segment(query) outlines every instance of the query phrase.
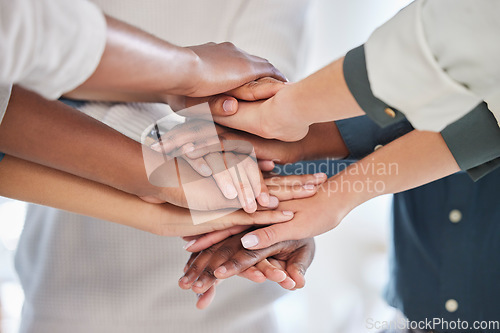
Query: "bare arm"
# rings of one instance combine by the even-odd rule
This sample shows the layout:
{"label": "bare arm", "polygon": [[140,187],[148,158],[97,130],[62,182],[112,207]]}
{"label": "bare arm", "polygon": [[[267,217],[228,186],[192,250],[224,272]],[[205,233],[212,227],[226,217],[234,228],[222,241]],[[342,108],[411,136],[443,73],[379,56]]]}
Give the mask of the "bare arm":
{"label": "bare arm", "polygon": [[[292,221],[258,230],[246,235],[243,244],[252,249],[263,248],[282,240],[293,239],[299,239],[323,233],[336,227],[351,210],[370,199],[383,194],[399,192],[419,186],[460,171],[459,167],[439,133],[413,131],[380,149],[331,178],[319,190],[319,194],[312,198],[294,201],[293,204],[285,203],[280,204],[279,209],[289,209],[295,212],[295,216]],[[315,216],[314,222],[309,218]]]}
{"label": "bare arm", "polygon": [[[169,204],[150,204],[134,196],[107,186],[56,170],[10,156],[6,155],[0,164],[0,195],[16,199],[49,206],[121,224],[163,236],[179,236],[194,235],[228,228],[235,225],[266,224],[290,220],[291,216],[284,214],[280,211],[269,211],[257,212],[250,215],[241,211],[237,211],[202,224],[194,225],[189,210]],[[283,197],[277,190],[275,194],[283,199],[291,194],[283,192]],[[299,198],[302,194],[297,192]]]}

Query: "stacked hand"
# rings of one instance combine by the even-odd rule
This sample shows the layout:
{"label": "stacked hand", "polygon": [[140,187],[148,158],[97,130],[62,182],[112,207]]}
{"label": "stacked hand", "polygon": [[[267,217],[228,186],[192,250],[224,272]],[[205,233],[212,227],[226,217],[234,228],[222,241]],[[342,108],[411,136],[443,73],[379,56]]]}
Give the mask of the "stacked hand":
{"label": "stacked hand", "polygon": [[[253,251],[244,249],[241,244],[241,238],[244,233],[239,233],[205,249],[198,249],[191,256],[184,269],[184,276],[179,279],[179,286],[184,289],[191,289],[200,296],[196,307],[203,309],[209,305],[215,295],[215,286],[224,279],[237,275],[244,277],[254,282],[261,283],[267,279],[278,283],[284,288],[290,290],[301,289],[305,284],[304,276],[314,256],[315,247],[313,238],[295,241],[283,241],[265,249]],[[187,237],[184,239],[193,241],[194,237]]]}

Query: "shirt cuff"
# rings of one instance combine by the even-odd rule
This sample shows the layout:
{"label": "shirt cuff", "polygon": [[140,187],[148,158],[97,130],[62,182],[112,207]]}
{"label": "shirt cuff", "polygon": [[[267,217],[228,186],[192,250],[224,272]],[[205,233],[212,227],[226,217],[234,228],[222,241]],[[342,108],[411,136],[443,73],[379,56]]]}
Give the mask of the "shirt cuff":
{"label": "shirt cuff", "polygon": [[405,119],[395,124],[382,128],[366,116],[361,116],[337,121],[336,124],[344,142],[349,151],[349,155],[347,159],[356,160],[363,158],[380,147],[396,139],[414,129]]}
{"label": "shirt cuff", "polygon": [[487,104],[483,102],[476,107],[462,118],[445,128],[441,133],[442,136],[460,168],[467,171],[472,178],[476,180],[497,168],[500,161],[495,162],[500,156],[500,129],[495,118],[488,108]]}
{"label": "shirt cuff", "polygon": [[384,127],[402,120],[405,119],[403,114],[376,97],[374,95],[371,89],[366,66],[364,45],[362,45],[348,52],[344,58],[343,67],[344,78],[351,93],[359,105],[368,116],[380,126]]}
{"label": "shirt cuff", "polygon": [[416,129],[439,132],[448,125],[461,118],[483,100],[474,94],[468,89],[451,78],[438,64],[426,40],[424,30],[422,18],[422,8],[426,2],[421,0],[416,0],[375,31],[365,45],[367,70],[372,91],[376,97],[400,110]]}

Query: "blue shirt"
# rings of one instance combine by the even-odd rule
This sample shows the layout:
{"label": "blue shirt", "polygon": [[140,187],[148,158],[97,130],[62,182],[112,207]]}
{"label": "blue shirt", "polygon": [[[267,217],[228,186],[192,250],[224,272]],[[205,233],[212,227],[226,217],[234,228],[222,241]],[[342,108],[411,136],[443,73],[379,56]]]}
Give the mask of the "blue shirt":
{"label": "blue shirt", "polygon": [[[471,330],[474,321],[500,321],[500,170],[496,170],[474,183],[466,173],[462,172],[414,189],[394,195],[393,207],[392,236],[390,271],[390,278],[385,294],[387,301],[393,306],[401,310],[410,320],[419,321],[427,319],[440,318],[447,321],[467,321],[470,328],[466,330],[445,330],[451,332],[498,332],[498,330]],[[410,130],[411,126],[405,121],[390,126],[382,129],[367,117],[360,117],[336,122],[352,157],[359,158],[373,151],[375,146],[386,143]],[[458,308],[453,312],[448,311],[458,304]],[[441,331],[438,325],[436,331]]]}

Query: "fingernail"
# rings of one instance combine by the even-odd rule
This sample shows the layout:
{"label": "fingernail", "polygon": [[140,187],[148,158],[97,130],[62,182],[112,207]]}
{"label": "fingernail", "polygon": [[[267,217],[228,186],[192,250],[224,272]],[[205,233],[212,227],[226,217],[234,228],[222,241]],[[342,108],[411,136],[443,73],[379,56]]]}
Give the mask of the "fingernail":
{"label": "fingernail", "polygon": [[200,288],[204,285],[203,284],[201,281],[196,281],[193,285],[193,287]]}
{"label": "fingernail", "polygon": [[189,281],[188,277],[184,276],[178,281],[183,284],[188,284],[189,282]]}
{"label": "fingernail", "polygon": [[273,208],[277,207],[279,204],[279,200],[278,198],[274,196],[270,196],[269,203],[268,207]]}
{"label": "fingernail", "polygon": [[226,267],[222,266],[218,268],[214,271],[214,274],[220,275],[224,275],[227,271]]}
{"label": "fingernail", "polygon": [[288,216],[293,216],[294,214],[294,212],[290,211],[282,211],[283,215]]}
{"label": "fingernail", "polygon": [[193,240],[192,240],[187,243],[183,246],[183,249],[186,250],[192,246],[197,240],[195,239]]}
{"label": "fingernail", "polygon": [[315,188],[315,186],[311,184],[305,184],[307,185],[303,185],[303,188],[308,191],[316,189]]}
{"label": "fingernail", "polygon": [[268,207],[270,203],[270,198],[268,193],[264,192],[263,192],[258,196],[260,196],[260,200],[262,205]]}
{"label": "fingernail", "polygon": [[212,173],[212,171],[208,165],[204,164],[202,164],[200,168],[200,170],[204,176],[208,176],[207,177],[211,175]]}
{"label": "fingernail", "polygon": [[227,184],[225,188],[226,197],[230,199],[233,199],[237,197],[237,191],[235,187],[231,184]]}
{"label": "fingernail", "polygon": [[317,178],[325,178],[326,176],[326,174],[324,173],[315,173],[313,176]]}
{"label": "fingernail", "polygon": [[241,240],[242,245],[246,248],[250,248],[255,246],[258,245],[259,241],[259,238],[255,235],[245,235]]}
{"label": "fingernail", "polygon": [[235,101],[231,99],[228,99],[223,102],[223,110],[227,113],[233,113],[235,112],[234,107],[235,109]]}
{"label": "fingernail", "polygon": [[192,145],[187,146],[184,151],[185,153],[189,153],[194,151],[195,149],[194,145],[190,144]]}
{"label": "fingernail", "polygon": [[280,281],[277,282],[281,282],[285,280],[287,276],[286,273],[279,269],[275,269],[274,272],[276,273],[280,273],[281,277],[280,276]]}

